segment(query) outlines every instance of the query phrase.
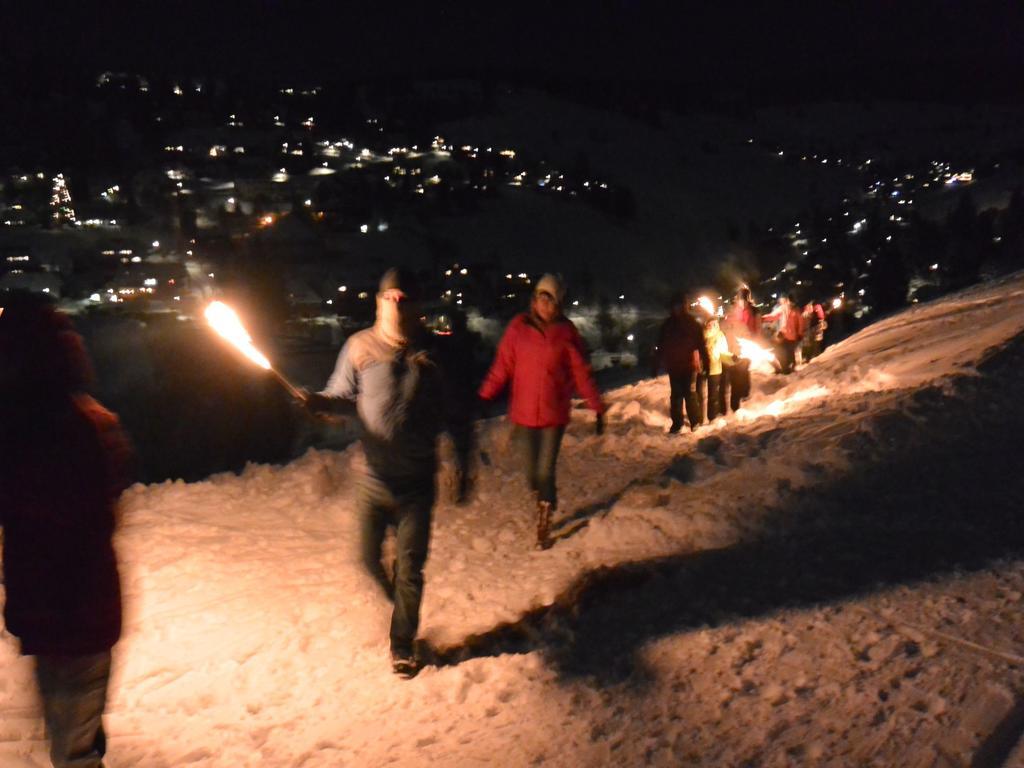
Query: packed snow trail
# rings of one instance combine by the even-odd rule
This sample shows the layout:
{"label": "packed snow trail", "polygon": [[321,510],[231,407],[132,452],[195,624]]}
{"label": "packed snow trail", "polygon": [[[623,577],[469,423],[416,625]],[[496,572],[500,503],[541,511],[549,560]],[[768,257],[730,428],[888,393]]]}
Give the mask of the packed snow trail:
{"label": "packed snow trail", "polygon": [[[313,451],[284,467],[259,466],[199,482],[135,486],[126,493],[119,537],[126,601],[126,635],[117,648],[108,722],[111,767],[414,765],[792,765],[909,764],[932,753],[971,757],[986,748],[970,715],[1024,681],[1024,673],[1000,660],[907,628],[928,626],[993,649],[1014,652],[1024,636],[1024,539],[1016,515],[1022,490],[1024,275],[1016,275],[885,319],[830,350],[792,377],[758,377],[749,407],[692,435],[666,436],[667,380],[650,380],[609,393],[609,427],[603,439],[592,435],[592,416],[579,412],[566,437],[559,469],[561,508],[553,550],[533,551],[530,508],[507,425],[496,419],[481,427],[481,448],[490,458],[469,506],[437,505],[421,632],[439,661],[408,682],[389,673],[386,636],[389,611],[362,573],[356,554],[350,452]],[[0,647],[0,764],[47,765],[28,662],[7,635]]]}

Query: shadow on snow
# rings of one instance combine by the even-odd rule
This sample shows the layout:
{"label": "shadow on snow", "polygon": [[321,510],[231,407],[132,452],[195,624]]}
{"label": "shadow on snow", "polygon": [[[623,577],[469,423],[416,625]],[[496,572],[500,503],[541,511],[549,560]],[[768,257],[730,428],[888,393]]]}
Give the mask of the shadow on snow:
{"label": "shadow on snow", "polygon": [[[549,606],[539,608],[454,646],[433,651],[437,665],[452,665],[468,659],[538,650],[565,677],[589,676],[605,686],[630,679],[641,684],[646,675],[638,655],[644,646],[659,637],[766,615],[780,610],[838,603],[889,587],[986,567],[991,561],[1024,554],[1024,531],[1019,512],[1024,486],[1024,456],[1020,443],[1024,428],[1024,408],[1018,395],[1024,388],[1024,338],[1019,338],[978,367],[982,376],[961,376],[944,386],[916,391],[905,398],[903,408],[877,414],[874,433],[860,429],[844,446],[852,453],[853,467],[845,476],[788,494],[785,504],[774,510],[757,536],[735,546],[604,567],[584,574]],[[583,525],[592,516],[609,510],[628,488],[573,514],[561,526]]]}

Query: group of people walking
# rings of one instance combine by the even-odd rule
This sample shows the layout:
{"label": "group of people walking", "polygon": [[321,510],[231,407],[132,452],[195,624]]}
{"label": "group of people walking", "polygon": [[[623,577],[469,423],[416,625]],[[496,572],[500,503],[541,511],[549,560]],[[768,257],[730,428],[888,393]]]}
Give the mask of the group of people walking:
{"label": "group of people walking", "polygon": [[685,293],[676,294],[671,301],[670,314],[660,327],[652,360],[652,375],[656,376],[663,370],[668,374],[670,386],[670,434],[678,433],[687,422],[691,431],[732,411],[738,411],[751,392],[750,360],[743,355],[740,340],[745,339],[758,344],[770,341],[774,349],[774,366],[777,373],[788,374],[795,370],[798,359],[807,362],[820,353],[827,325],[825,312],[819,302],[808,302],[802,311],[795,307],[788,296],[782,296],[774,310],[762,316],[757,311],[748,288],[744,287],[737,292],[727,313],[721,317],[700,307],[691,314]]}
{"label": "group of people walking", "polygon": [[[434,504],[438,435],[449,431],[455,443],[458,499],[465,500],[471,472],[473,401],[491,401],[510,390],[508,417],[521,444],[526,480],[533,499],[537,549],[550,547],[552,515],[557,508],[556,464],[575,392],[595,414],[594,430],[602,435],[606,408],[592,374],[585,345],[574,324],[563,314],[564,284],[549,273],[536,282],[529,307],[508,324],[490,367],[475,393],[468,384],[457,336],[446,343],[427,332],[420,319],[421,286],[412,272],[391,268],[379,282],[374,325],[351,336],[340,350],[334,371],[322,392],[306,393],[305,407],[312,413],[357,415],[361,425],[356,501],[363,565],[394,605],[389,635],[392,670],[403,678],[416,675],[422,663],[416,644]],[[116,416],[87,395],[92,373],[81,339],[64,316],[40,297],[8,296],[0,312],[0,487],[6,627],[21,640],[21,652],[34,656],[54,766],[101,766],[106,744],[102,724],[112,649],[121,632],[121,600],[117,561],[112,544],[118,497],[129,481],[132,451]],[[659,334],[653,370],[669,372],[671,432],[679,432],[687,417],[691,428],[738,408],[750,392],[750,367],[737,348],[738,338],[759,339],[762,327],[747,290],[742,289],[721,324],[714,315],[701,322],[688,313],[684,297],[678,296]],[[765,318],[777,321],[781,371],[792,368],[790,353],[800,338],[823,330],[824,316],[812,308],[810,322],[782,301],[779,310]],[[395,567],[386,570],[381,557],[387,528],[396,530]]]}

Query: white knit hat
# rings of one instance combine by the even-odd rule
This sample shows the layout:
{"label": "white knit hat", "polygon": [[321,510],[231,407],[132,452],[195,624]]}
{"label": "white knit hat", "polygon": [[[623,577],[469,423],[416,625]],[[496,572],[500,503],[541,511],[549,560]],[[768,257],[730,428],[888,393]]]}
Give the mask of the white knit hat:
{"label": "white knit hat", "polygon": [[534,289],[534,295],[541,292],[545,292],[554,297],[560,305],[564,298],[565,290],[560,278],[554,274],[546,273],[538,280]]}

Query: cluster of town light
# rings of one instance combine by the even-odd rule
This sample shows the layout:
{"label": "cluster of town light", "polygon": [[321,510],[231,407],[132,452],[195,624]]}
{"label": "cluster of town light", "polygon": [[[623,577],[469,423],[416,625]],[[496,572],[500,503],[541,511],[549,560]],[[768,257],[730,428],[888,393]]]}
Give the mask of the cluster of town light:
{"label": "cluster of town light", "polygon": [[57,223],[68,222],[73,224],[76,223],[76,217],[74,209],[72,205],[70,193],[65,179],[62,173],[58,173],[53,179],[53,184],[51,198],[50,202],[52,211],[51,213],[53,220]]}

